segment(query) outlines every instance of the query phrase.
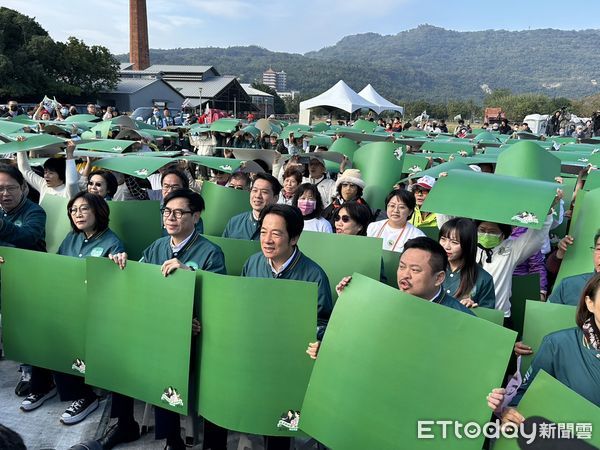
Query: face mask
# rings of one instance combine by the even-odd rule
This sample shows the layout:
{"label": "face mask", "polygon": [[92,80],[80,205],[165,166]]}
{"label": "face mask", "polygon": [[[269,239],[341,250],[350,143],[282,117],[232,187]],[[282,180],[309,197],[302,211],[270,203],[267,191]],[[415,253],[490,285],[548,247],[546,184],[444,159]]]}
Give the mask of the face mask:
{"label": "face mask", "polygon": [[302,213],[304,215],[308,215],[314,212],[316,206],[316,202],[315,200],[305,199],[299,199],[298,202],[298,207]]}
{"label": "face mask", "polygon": [[61,114],[61,115],[66,116],[69,114],[69,110],[66,108],[64,108],[60,110]]}
{"label": "face mask", "polygon": [[154,115],[154,116],[158,117],[159,116],[159,112],[157,111],[153,113]]}
{"label": "face mask", "polygon": [[502,236],[500,235],[485,233],[478,232],[478,242],[483,248],[487,249],[491,249],[499,245],[502,241]]}

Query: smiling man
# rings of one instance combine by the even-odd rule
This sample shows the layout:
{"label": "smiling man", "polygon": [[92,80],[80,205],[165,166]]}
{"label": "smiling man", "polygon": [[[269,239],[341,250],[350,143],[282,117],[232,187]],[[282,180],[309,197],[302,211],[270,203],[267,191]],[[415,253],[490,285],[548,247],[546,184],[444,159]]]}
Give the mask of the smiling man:
{"label": "smiling man", "polygon": [[241,213],[231,218],[227,224],[222,236],[228,238],[250,240],[257,240],[259,237],[259,220],[261,212],[265,207],[276,203],[281,189],[281,185],[277,179],[271,175],[266,173],[258,173],[255,178],[250,193],[250,203],[252,210],[248,212]]}

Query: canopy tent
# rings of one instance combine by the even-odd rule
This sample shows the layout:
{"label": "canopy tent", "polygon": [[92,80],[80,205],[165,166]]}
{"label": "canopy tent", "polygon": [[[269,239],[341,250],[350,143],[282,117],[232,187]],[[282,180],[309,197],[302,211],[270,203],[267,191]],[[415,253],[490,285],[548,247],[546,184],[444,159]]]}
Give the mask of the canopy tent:
{"label": "canopy tent", "polygon": [[394,104],[390,102],[383,97],[373,88],[371,84],[368,84],[365,88],[358,93],[358,95],[377,106],[373,109],[377,114],[381,114],[381,112],[390,110],[400,112],[403,116],[404,112],[404,108],[400,106]]}
{"label": "canopy tent", "polygon": [[321,107],[328,110],[339,109],[351,113],[363,108],[373,109],[375,112],[377,105],[365,99],[359,95],[353,90],[341,79],[333,87],[321,94],[313,98],[300,103],[300,110],[307,110],[312,108]]}

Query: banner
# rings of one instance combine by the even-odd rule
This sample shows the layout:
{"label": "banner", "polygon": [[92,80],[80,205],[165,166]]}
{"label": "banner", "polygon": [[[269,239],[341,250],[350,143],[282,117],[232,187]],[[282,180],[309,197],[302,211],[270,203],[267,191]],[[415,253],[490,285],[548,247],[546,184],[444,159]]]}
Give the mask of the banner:
{"label": "banner", "polygon": [[249,191],[238,190],[221,186],[210,182],[204,182],[202,186],[201,194],[205,202],[205,210],[202,214],[202,218],[204,225],[204,233],[208,235],[221,236],[230,218],[236,215],[250,210],[249,195]]}

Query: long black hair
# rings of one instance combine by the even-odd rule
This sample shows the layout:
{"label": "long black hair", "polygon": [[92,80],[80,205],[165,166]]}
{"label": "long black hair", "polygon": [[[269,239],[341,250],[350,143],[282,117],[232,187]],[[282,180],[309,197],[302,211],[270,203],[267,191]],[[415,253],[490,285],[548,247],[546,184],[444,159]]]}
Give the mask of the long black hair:
{"label": "long black hair", "polygon": [[477,228],[472,220],[464,218],[453,218],[442,225],[439,234],[439,238],[444,237],[448,239],[455,239],[460,243],[461,251],[460,283],[458,289],[452,295],[459,299],[469,294],[475,285],[477,279],[478,271],[476,260],[477,246]]}

